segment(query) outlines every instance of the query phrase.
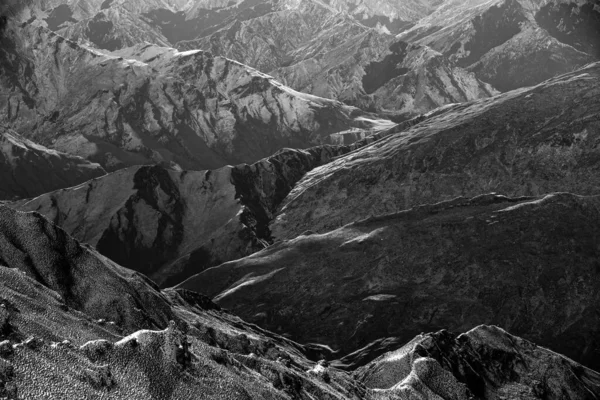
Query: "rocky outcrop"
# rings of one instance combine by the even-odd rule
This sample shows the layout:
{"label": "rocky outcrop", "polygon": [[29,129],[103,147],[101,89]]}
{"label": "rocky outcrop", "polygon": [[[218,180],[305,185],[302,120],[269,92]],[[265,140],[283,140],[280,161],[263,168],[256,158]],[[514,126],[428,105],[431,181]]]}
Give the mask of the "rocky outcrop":
{"label": "rocky outcrop", "polygon": [[294,239],[276,244],[254,255],[209,269],[181,284],[181,288],[198,291],[245,319],[304,343],[324,343],[343,354],[354,351],[382,337],[396,337],[404,343],[419,333],[443,329],[465,331],[483,323],[497,325],[527,339],[548,347],[592,368],[599,368],[597,355],[599,323],[593,316],[600,301],[597,238],[600,233],[600,196],[584,197],[563,193],[531,198],[512,198],[496,195],[484,195],[470,199],[462,198],[356,222],[327,233],[306,232]]}
{"label": "rocky outcrop", "polygon": [[463,334],[458,335],[443,331],[418,336],[402,348],[386,354],[358,371],[359,378],[367,387],[377,389],[377,394],[383,398],[393,397],[400,398],[453,398],[457,399],[470,398],[484,399],[501,398],[537,399],[549,398],[580,399],[593,399],[600,396],[600,375],[570,360],[521,338],[513,336],[496,326],[480,326]]}
{"label": "rocky outcrop", "polygon": [[308,173],[296,186],[283,202],[271,229],[275,238],[293,238],[307,230],[323,232],[371,215],[391,213],[421,204],[433,203],[459,196],[474,196],[493,191],[509,195],[539,195],[555,191],[567,191],[579,194],[598,194],[598,159],[597,144],[600,134],[599,117],[600,64],[596,63],[584,69],[558,77],[533,88],[514,91],[486,100],[449,107],[434,116],[404,132],[390,136]]}
{"label": "rocky outcrop", "polygon": [[379,124],[360,110],[337,102],[295,92],[267,76],[236,62],[200,51],[179,53],[174,49],[145,45],[122,51],[115,55],[106,55],[82,47],[33,23],[8,29],[2,39],[3,63],[0,73],[2,84],[8,94],[2,112],[2,119],[19,132],[53,148],[96,161],[111,170],[125,166],[150,163],[173,163],[190,170],[211,169],[242,162],[251,163],[268,156],[285,147],[303,148],[331,141],[329,135],[352,127],[371,128]]}
{"label": "rocky outcrop", "polygon": [[403,40],[429,46],[447,56],[453,61],[473,72],[482,80],[503,91],[534,85],[559,74],[567,72],[599,59],[594,51],[599,42],[592,26],[597,18],[592,2],[580,2],[567,5],[568,1],[535,1],[501,0],[490,2],[475,1],[452,1],[446,2],[399,37]]}
{"label": "rocky outcrop", "polygon": [[94,164],[83,159],[48,149],[23,138],[15,132],[0,126],[0,183],[0,200],[14,200],[18,198],[29,198],[55,190],[74,186],[91,179],[105,175],[105,171],[98,164]]}

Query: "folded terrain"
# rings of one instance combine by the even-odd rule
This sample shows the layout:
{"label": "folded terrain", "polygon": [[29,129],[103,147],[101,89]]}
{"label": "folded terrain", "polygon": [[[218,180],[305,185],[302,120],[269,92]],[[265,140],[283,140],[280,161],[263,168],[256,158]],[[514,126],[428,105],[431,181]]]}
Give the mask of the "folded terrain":
{"label": "folded terrain", "polygon": [[599,322],[594,316],[600,300],[597,238],[600,233],[600,197],[585,197],[563,193],[531,198],[512,198],[496,195],[484,195],[470,199],[462,198],[362,220],[323,234],[308,232],[292,240],[281,242],[251,256],[209,269],[177,286],[206,294],[219,304],[247,320],[304,343],[326,343],[345,355],[380,338],[391,336],[407,341],[420,332],[439,330],[466,331],[480,324],[493,324],[566,355],[593,368],[599,368],[597,353]]}
{"label": "folded terrain", "polygon": [[107,174],[100,165],[92,163],[84,159],[48,149],[23,138],[15,132],[0,125],[0,200],[13,200],[19,198],[28,198],[59,189],[73,186],[86,181]]}
{"label": "folded terrain", "polygon": [[65,1],[55,9],[34,5],[31,18],[62,36],[87,47],[113,51],[140,44],[152,43],[163,46],[172,46],[181,51],[202,50],[232,59],[272,75],[295,90],[337,100],[368,110],[390,111],[399,105],[398,113],[416,114],[450,103],[466,101],[489,96],[494,90],[471,73],[453,65],[445,56],[422,45],[406,51],[407,43],[397,41],[387,28],[384,20],[402,27],[433,9],[427,4],[404,4],[400,2],[334,2],[329,4],[316,0],[250,1],[227,5],[196,3],[192,6],[149,4],[142,6],[131,0],[109,2],[92,16],[83,16],[99,7],[89,7],[87,13],[73,11],[75,5]]}
{"label": "folded terrain", "polygon": [[496,326],[479,326],[463,334],[458,335],[443,331],[432,334],[422,334],[416,337],[408,344],[381,357],[354,373],[367,387],[376,389],[376,398],[386,399],[392,393],[395,398],[450,399],[500,399],[504,398],[519,399],[561,398],[566,399],[598,399],[598,374],[556,354],[521,338],[513,336]]}
{"label": "folded terrain", "polygon": [[[0,396],[10,399],[24,398],[31,399],[63,398],[156,399],[200,398],[205,399],[345,399],[389,400],[401,398],[466,398],[495,399],[506,394],[528,395],[530,399],[557,398],[569,399],[596,398],[600,395],[600,375],[566,358],[495,328],[482,326],[458,337],[445,331],[418,336],[409,343],[351,373],[313,360],[332,355],[325,347],[306,347],[247,323],[224,311],[205,297],[186,290],[159,290],[143,276],[119,266],[78,242],[38,214],[22,213],[0,206],[0,384]],[[498,368],[493,366],[498,355],[502,361]]]}
{"label": "folded terrain", "polygon": [[489,99],[447,107],[438,111],[436,115],[398,134],[389,136],[310,172],[299,182],[284,201],[271,228],[275,238],[293,238],[307,230],[323,232],[371,215],[388,214],[420,204],[428,204],[461,196],[476,196],[483,193],[496,192],[509,196],[536,195],[557,191],[566,191],[578,194],[598,194],[600,185],[598,178],[600,155],[597,144],[600,139],[600,62],[553,79],[531,88],[512,91]]}
{"label": "folded terrain", "polygon": [[38,211],[76,238],[95,247],[99,252],[121,265],[146,274],[162,286],[174,285],[206,268],[248,255],[267,246],[271,241],[268,225],[277,207],[304,173],[329,161],[334,157],[351,151],[354,146],[324,146],[303,151],[287,149],[255,164],[204,171],[176,171],[157,166],[130,167],[66,190],[55,191],[33,199],[11,203],[12,207],[25,211]]}
{"label": "folded terrain", "polygon": [[268,156],[285,147],[303,148],[331,142],[330,135],[351,128],[376,128],[385,123],[358,109],[330,100],[295,92],[266,75],[231,60],[200,51],[181,52],[153,45],[142,45],[122,51],[117,55],[108,55],[80,46],[42,27],[35,21],[18,26],[12,19],[4,31],[1,50],[0,83],[5,93],[0,106],[1,119],[21,134],[49,147],[92,160],[111,170],[130,165],[153,163],[175,164],[190,170],[218,168],[228,164],[251,163]]}
{"label": "folded terrain", "polygon": [[588,63],[599,59],[600,33],[600,13],[594,0],[575,1],[555,0],[522,0],[466,1],[453,0],[447,1],[408,30],[398,36],[403,40],[429,46],[445,55],[451,60],[473,72],[482,80],[503,91],[536,84],[559,74],[569,72]]}
{"label": "folded terrain", "polygon": [[177,48],[187,50],[197,48],[208,49],[213,53],[235,59],[272,75],[277,79],[296,90],[338,100],[367,110],[414,114],[429,111],[442,105],[487,97],[496,92],[490,86],[478,80],[473,74],[455,66],[441,54],[425,46],[414,46],[396,39],[387,32],[369,28],[353,17],[319,1],[301,1],[265,15],[226,26],[208,36],[191,41],[179,42]]}

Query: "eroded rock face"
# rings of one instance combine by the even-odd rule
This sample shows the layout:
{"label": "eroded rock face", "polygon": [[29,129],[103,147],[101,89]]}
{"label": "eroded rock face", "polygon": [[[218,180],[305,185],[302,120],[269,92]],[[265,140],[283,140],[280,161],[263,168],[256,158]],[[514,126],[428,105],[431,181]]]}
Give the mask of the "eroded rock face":
{"label": "eroded rock face", "polygon": [[13,200],[19,198],[25,198],[34,197],[47,192],[76,185],[86,181],[107,174],[101,166],[77,157],[51,150],[25,139],[13,131],[0,126],[0,200]]}
{"label": "eroded rock face", "polygon": [[308,173],[296,186],[284,201],[271,229],[275,238],[292,238],[309,229],[319,232],[324,232],[361,218],[394,212],[420,204],[433,203],[463,195],[472,196],[493,191],[509,195],[538,195],[555,191],[567,191],[579,194],[597,194],[599,160],[596,146],[600,133],[598,119],[600,84],[600,64],[596,63],[584,69],[554,79],[533,88],[514,91],[491,99],[451,107],[404,132],[390,136]]}
{"label": "eroded rock face", "polygon": [[377,389],[377,395],[384,399],[394,395],[403,398],[419,395],[427,399],[436,397],[456,399],[474,398],[483,399],[508,398],[531,399],[591,399],[600,396],[600,376],[595,372],[557,354],[523,339],[511,335],[496,326],[480,326],[463,334],[458,335],[443,331],[431,334],[420,335],[404,347],[386,354],[357,371],[356,375],[367,387]]}
{"label": "eroded rock face", "polygon": [[199,291],[213,298],[217,303],[250,321],[277,332],[285,333],[304,343],[326,343],[346,354],[382,337],[396,337],[405,342],[418,333],[444,328],[463,331],[483,323],[495,324],[542,345],[547,346],[589,366],[598,368],[598,360],[592,349],[597,347],[598,322],[591,316],[600,299],[596,238],[599,234],[600,198],[568,194],[556,194],[538,198],[510,198],[494,195],[458,199],[364,220],[324,234],[306,233],[292,240],[278,243],[254,255],[207,270],[181,284],[182,288]]}
{"label": "eroded rock face", "polygon": [[7,94],[2,105],[2,119],[21,133],[53,148],[94,160],[111,170],[125,166],[150,163],[174,163],[186,169],[197,170],[245,162],[250,163],[272,154],[284,147],[304,148],[331,141],[329,135],[353,127],[370,129],[380,123],[358,109],[337,102],[295,92],[267,76],[233,61],[200,51],[180,53],[173,49],[144,44],[111,56],[84,48],[53,33],[34,22],[17,27],[13,22],[2,38],[3,64],[0,73]]}

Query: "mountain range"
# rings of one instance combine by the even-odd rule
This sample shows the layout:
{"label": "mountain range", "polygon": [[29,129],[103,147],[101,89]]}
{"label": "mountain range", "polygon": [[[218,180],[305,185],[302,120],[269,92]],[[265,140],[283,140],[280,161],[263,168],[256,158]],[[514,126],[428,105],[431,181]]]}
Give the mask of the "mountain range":
{"label": "mountain range", "polygon": [[594,0],[30,0],[6,0],[0,10],[0,399],[277,399],[402,400],[599,399],[600,196],[600,3]]}

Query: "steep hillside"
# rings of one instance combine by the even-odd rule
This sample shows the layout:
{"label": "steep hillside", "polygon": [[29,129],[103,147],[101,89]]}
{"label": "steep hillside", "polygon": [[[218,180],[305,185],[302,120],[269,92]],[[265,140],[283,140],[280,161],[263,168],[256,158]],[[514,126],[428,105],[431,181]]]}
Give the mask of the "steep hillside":
{"label": "steep hillside", "polygon": [[389,113],[401,118],[406,118],[427,112],[448,104],[459,103],[489,97],[497,93],[492,87],[478,80],[473,74],[455,66],[441,54],[429,48],[400,41],[393,41],[374,32],[369,32],[349,39],[341,46],[331,53],[301,61],[297,64],[273,71],[273,75],[285,84],[303,91],[330,98],[334,98],[367,110]]}
{"label": "steep hillside", "polygon": [[[247,323],[224,311],[202,295],[184,290],[158,291],[150,281],[109,261],[76,241],[37,214],[22,214],[0,206],[0,396],[11,399],[85,398],[144,399],[196,398],[221,400],[256,399],[278,399],[393,400],[406,393],[419,394],[427,399],[460,395],[464,398],[494,399],[504,393],[528,394],[531,399],[598,396],[600,389],[598,374],[557,354],[492,327],[480,327],[458,337],[445,331],[419,336],[402,348],[385,355],[352,374],[335,368],[325,361],[310,361],[332,355],[326,347],[301,345]],[[490,359],[502,355],[500,368],[490,368]],[[542,367],[546,378],[540,380]]]}
{"label": "steep hillside", "polygon": [[276,238],[292,238],[307,230],[322,232],[371,215],[391,213],[418,205],[438,202],[460,196],[474,196],[492,191],[508,195],[538,195],[555,191],[567,191],[579,194],[600,194],[598,141],[600,137],[599,113],[600,107],[600,64],[596,63],[570,74],[561,76],[532,88],[514,91],[489,99],[448,107],[434,116],[404,132],[390,136],[308,173],[285,199],[271,228]]}
{"label": "steep hillside", "polygon": [[416,114],[429,111],[442,105],[487,97],[496,92],[491,87],[477,80],[475,76],[455,66],[441,54],[423,46],[411,46],[380,30],[369,29],[350,16],[317,1],[306,1],[266,15],[230,25],[210,35],[197,40],[177,43],[177,47],[184,50],[196,48],[210,49],[213,53],[233,58],[272,75],[286,85],[303,92],[334,99],[371,111],[386,111],[393,110],[399,114]]}
{"label": "steep hillside", "polygon": [[161,32],[150,25],[148,20],[138,15],[132,13],[123,7],[111,7],[97,13],[91,18],[85,19],[61,28],[55,29],[60,35],[76,42],[84,44],[88,46],[111,51],[133,46],[137,44],[146,42],[153,43],[160,46],[169,46],[169,41]]}
{"label": "steep hillside", "polygon": [[366,388],[342,371],[328,369],[326,375],[307,373],[316,365],[303,355],[308,351],[300,345],[247,324],[232,315],[225,313],[203,296],[187,291],[159,292],[147,278],[117,265],[79,243],[38,215],[18,213],[0,205],[0,396],[12,399],[85,398],[146,399],[188,398],[219,399],[273,399],[308,398],[355,399],[364,398]]}
{"label": "steep hillside", "polygon": [[250,254],[265,247],[271,240],[268,225],[277,207],[304,173],[353,149],[349,146],[327,146],[306,151],[286,150],[253,165],[242,165],[211,171],[175,171],[156,166],[133,167],[115,172],[104,177],[70,189],[53,192],[34,199],[11,204],[19,210],[40,212],[76,238],[93,246],[101,253],[121,265],[146,274],[161,285],[173,285],[206,268]]}
{"label": "steep hillside", "polygon": [[326,343],[344,355],[383,337],[394,336],[405,342],[421,332],[443,329],[463,332],[481,324],[493,324],[566,355],[593,368],[600,366],[597,355],[599,322],[594,316],[600,301],[597,237],[600,233],[600,196],[586,197],[563,193],[531,198],[512,198],[496,195],[484,195],[470,199],[462,198],[362,220],[323,234],[308,232],[294,239],[276,244],[254,255],[209,269],[183,283],[178,287],[205,293],[220,305],[248,320],[304,343]]}
{"label": "steep hillside", "polygon": [[124,50],[115,55],[107,55],[84,48],[49,31],[33,22],[20,28],[11,23],[2,38],[3,61],[0,66],[0,84],[8,94],[0,110],[2,120],[29,138],[53,148],[98,162],[110,170],[129,165],[153,163],[172,163],[191,170],[218,168],[228,164],[251,163],[268,156],[285,147],[303,148],[332,141],[329,135],[352,127],[373,128],[381,124],[359,110],[336,102],[296,92],[282,85],[270,77],[236,62],[200,51],[183,52],[151,45],[142,45]]}
{"label": "steep hillside", "polygon": [[600,35],[595,35],[600,14],[591,1],[582,1],[575,3],[560,0],[544,1],[498,0],[490,2],[472,1],[448,1],[407,31],[400,34],[400,39],[429,46],[447,56],[459,65],[477,73],[481,79],[504,91],[534,84],[598,60],[597,49],[600,44]]}
{"label": "steep hillside", "polygon": [[0,126],[0,200],[13,200],[19,198],[31,198],[50,191],[71,187],[91,179],[99,177],[107,173],[97,164],[91,163],[83,159],[48,149],[23,138],[15,132]]}
{"label": "steep hillside", "polygon": [[454,399],[473,398],[499,398],[538,399],[544,398],[593,399],[598,397],[598,376],[592,371],[582,367],[528,341],[511,335],[496,326],[479,326],[459,336],[443,330],[434,334],[422,334],[403,347],[385,355],[359,370],[357,374],[367,387],[394,393],[399,398],[450,398]]}

